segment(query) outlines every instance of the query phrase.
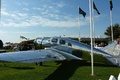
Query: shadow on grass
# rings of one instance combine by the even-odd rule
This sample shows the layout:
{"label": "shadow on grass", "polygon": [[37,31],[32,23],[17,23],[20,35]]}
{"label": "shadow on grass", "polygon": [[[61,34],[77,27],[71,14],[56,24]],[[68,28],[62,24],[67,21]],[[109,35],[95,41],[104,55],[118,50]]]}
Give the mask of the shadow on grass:
{"label": "shadow on grass", "polygon": [[77,61],[72,60],[68,61],[61,61],[57,62],[58,64],[61,63],[61,64],[52,74],[48,76],[45,80],[68,80],[69,78],[70,77],[74,74],[75,70],[81,65],[77,63],[79,62]]}
{"label": "shadow on grass", "polygon": [[48,65],[44,64],[41,66],[46,67],[55,67],[57,66]]}
{"label": "shadow on grass", "polygon": [[[91,63],[86,61],[81,60],[83,61],[73,60],[66,61],[68,60],[64,61],[58,61],[57,64],[61,64],[52,74],[48,76],[45,80],[69,80],[69,78],[73,75],[77,68],[84,66],[91,66]],[[101,63],[94,63],[95,66],[104,67],[117,67],[113,65],[99,64]]]}
{"label": "shadow on grass", "polygon": [[[8,62],[1,62],[1,65],[0,66],[3,67],[10,68],[14,69],[23,70],[35,69],[36,68],[28,66],[22,65],[20,65],[16,63]],[[17,65],[16,66],[16,64],[17,64]],[[14,67],[13,68],[13,66],[14,66]]]}
{"label": "shadow on grass", "polygon": [[33,67],[9,67],[11,68],[21,70],[27,70],[36,69]]}

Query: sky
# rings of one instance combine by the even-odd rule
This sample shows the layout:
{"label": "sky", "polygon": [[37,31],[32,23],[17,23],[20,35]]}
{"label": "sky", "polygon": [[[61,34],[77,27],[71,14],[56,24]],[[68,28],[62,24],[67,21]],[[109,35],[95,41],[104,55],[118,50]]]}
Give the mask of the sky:
{"label": "sky", "polygon": [[[19,36],[23,36],[29,39],[34,39],[38,37],[46,37],[59,36],[74,37],[78,37],[80,31],[80,36],[83,37],[90,37],[90,24],[89,5],[89,0],[1,0],[1,13],[0,32],[0,39],[4,42],[2,43],[10,42],[14,43],[23,41],[22,40]],[[94,2],[96,6],[100,13],[100,15],[97,14],[95,10],[94,11],[94,24],[95,36],[106,37],[104,34],[104,33],[106,30],[110,25],[110,7],[109,0],[94,0]],[[112,19],[113,26],[116,23],[120,24],[120,8],[119,10],[120,5],[119,0],[113,0]],[[78,6],[83,10],[87,13],[86,14],[85,19],[82,14],[78,14]]]}

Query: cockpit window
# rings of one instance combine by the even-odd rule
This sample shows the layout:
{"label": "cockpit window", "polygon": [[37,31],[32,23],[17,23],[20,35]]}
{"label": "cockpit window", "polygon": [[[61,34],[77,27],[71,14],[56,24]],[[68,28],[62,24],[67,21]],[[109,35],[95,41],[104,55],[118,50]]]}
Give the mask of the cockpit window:
{"label": "cockpit window", "polygon": [[60,40],[59,44],[60,43],[61,44],[65,44],[66,43],[65,40]]}
{"label": "cockpit window", "polygon": [[56,43],[57,43],[58,39],[57,38],[53,38],[51,41],[51,42]]}
{"label": "cockpit window", "polygon": [[42,43],[43,38],[39,38],[41,37],[35,39],[35,43],[40,44]]}

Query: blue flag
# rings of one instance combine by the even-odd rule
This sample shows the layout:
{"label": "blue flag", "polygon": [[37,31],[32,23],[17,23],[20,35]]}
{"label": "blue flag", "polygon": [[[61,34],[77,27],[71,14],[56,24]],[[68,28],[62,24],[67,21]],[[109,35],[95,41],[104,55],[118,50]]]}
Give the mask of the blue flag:
{"label": "blue flag", "polygon": [[110,9],[111,11],[113,7],[112,0],[110,0]]}
{"label": "blue flag", "polygon": [[93,7],[100,16],[100,13],[97,8],[94,2],[93,3]]}
{"label": "blue flag", "polygon": [[85,18],[86,14],[79,6],[79,14],[82,14]]}

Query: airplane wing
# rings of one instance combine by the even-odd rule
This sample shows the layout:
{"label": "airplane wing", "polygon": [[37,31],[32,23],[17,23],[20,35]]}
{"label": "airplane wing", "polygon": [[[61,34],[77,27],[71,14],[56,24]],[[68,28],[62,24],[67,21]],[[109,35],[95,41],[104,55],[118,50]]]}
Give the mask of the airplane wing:
{"label": "airplane wing", "polygon": [[0,60],[2,61],[17,62],[32,63],[37,62],[41,62],[53,60],[65,60],[66,58],[60,54],[59,54],[56,52],[54,52],[50,50],[33,50],[31,51],[23,51],[15,52],[1,53],[0,56]]}
{"label": "airplane wing", "polygon": [[59,45],[60,46],[55,46],[50,49],[56,52],[60,52],[58,53],[61,54],[67,58],[75,59],[79,60],[83,60],[82,59],[76,56],[75,56],[72,54],[73,48],[65,46]]}
{"label": "airplane wing", "polygon": [[54,49],[46,49],[44,50],[38,50],[24,51],[15,52],[1,53],[0,55],[0,59],[1,61],[16,62],[30,63],[39,62],[49,61],[54,60],[58,60],[56,61],[60,60],[64,60],[68,58],[76,59],[81,60],[81,58],[76,57],[73,55],[66,52],[60,51],[58,51]]}

